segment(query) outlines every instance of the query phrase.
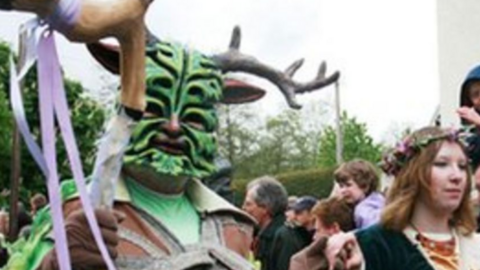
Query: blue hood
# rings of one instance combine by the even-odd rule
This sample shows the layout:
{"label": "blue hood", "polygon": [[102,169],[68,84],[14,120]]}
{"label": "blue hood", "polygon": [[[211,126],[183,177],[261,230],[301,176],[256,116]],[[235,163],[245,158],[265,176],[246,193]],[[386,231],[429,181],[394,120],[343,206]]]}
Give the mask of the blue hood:
{"label": "blue hood", "polygon": [[473,105],[469,98],[468,94],[466,89],[470,82],[475,81],[480,81],[480,65],[478,65],[470,71],[461,86],[460,101],[460,106],[463,106],[472,107]]}

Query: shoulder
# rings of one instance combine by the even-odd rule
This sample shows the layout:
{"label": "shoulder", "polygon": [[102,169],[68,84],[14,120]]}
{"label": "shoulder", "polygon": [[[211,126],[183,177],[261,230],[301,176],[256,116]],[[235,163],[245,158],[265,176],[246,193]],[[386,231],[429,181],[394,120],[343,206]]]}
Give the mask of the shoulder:
{"label": "shoulder", "polygon": [[395,231],[386,229],[381,225],[377,224],[378,225],[373,225],[367,228],[356,231],[355,235],[360,246],[363,252],[370,250],[378,249],[385,250],[389,250],[393,246],[401,246],[409,243],[407,238],[400,232]]}
{"label": "shoulder", "polygon": [[253,227],[256,223],[254,218],[242,210],[233,205],[205,186],[200,180],[196,179],[192,179],[187,186],[186,193],[188,198],[195,208],[199,213],[204,213],[207,215],[219,217],[227,217],[233,219],[239,223],[248,224]]}
{"label": "shoulder", "polygon": [[385,204],[385,198],[382,193],[376,192],[374,192],[370,194],[370,195],[360,202],[359,202],[355,208],[355,212],[356,212],[362,209],[382,209]]}
{"label": "shoulder", "polygon": [[306,269],[310,269],[307,264],[307,252],[305,249],[293,255],[290,261],[290,265],[289,269],[294,270]]}
{"label": "shoulder", "polygon": [[468,261],[475,265],[475,267],[480,268],[480,257],[478,253],[478,249],[480,246],[480,235],[477,233],[473,233],[467,236],[459,235],[461,254],[461,255],[465,261]]}
{"label": "shoulder", "polygon": [[254,222],[240,213],[233,211],[215,211],[217,212],[207,214],[206,218],[202,219],[205,221],[208,220],[212,220],[217,228],[218,232],[222,235],[226,246],[227,247],[235,252],[245,258],[249,255],[251,244],[252,246],[254,227]]}

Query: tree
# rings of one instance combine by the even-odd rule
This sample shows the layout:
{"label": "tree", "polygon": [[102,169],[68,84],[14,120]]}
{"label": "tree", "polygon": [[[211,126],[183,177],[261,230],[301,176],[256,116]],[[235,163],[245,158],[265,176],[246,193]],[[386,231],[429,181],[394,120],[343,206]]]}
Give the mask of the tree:
{"label": "tree", "polygon": [[324,106],[318,102],[308,102],[301,111],[287,109],[276,115],[262,121],[257,112],[261,109],[254,104],[250,105],[221,106],[219,112],[220,123],[218,133],[221,156],[229,159],[233,165],[235,178],[252,178],[267,174],[276,175],[281,173],[318,167],[318,143],[320,131],[323,126],[321,119],[327,112]]}
{"label": "tree", "polygon": [[237,168],[239,163],[250,155],[254,151],[258,144],[259,137],[257,123],[253,113],[255,110],[252,105],[246,104],[248,105],[219,105],[219,127],[218,131],[219,151],[220,155],[229,160],[234,168]]}
{"label": "tree", "polygon": [[[101,131],[105,117],[103,109],[90,99],[86,98],[83,94],[83,88],[79,83],[66,79],[64,81],[71,118],[84,170],[87,175],[91,172],[96,151],[95,143]],[[3,130],[0,133],[0,186],[5,187],[9,187],[11,151],[11,143],[13,120],[11,112],[9,110],[8,94],[9,84],[9,61],[10,49],[6,44],[0,42],[0,124]],[[40,135],[39,124],[37,78],[36,73],[36,69],[32,68],[26,76],[23,87],[23,94],[25,111],[33,136],[39,141]],[[22,172],[21,177],[23,194],[27,194],[31,192],[46,192],[44,177],[33,159],[30,155],[26,146],[22,143],[21,164]],[[66,179],[72,177],[67,156],[63,142],[57,139],[57,159],[60,179]],[[57,129],[57,138],[60,136]]]}
{"label": "tree", "polygon": [[[359,123],[355,117],[349,118],[346,112],[343,112],[341,118],[341,122],[343,134],[343,151],[342,156],[344,161],[349,161],[356,158],[359,158],[367,160],[375,164],[380,161],[383,145],[374,143],[372,138],[368,134],[366,123]],[[336,165],[336,130],[334,126],[327,126],[321,134],[319,142],[319,163],[320,167],[330,167]]]}

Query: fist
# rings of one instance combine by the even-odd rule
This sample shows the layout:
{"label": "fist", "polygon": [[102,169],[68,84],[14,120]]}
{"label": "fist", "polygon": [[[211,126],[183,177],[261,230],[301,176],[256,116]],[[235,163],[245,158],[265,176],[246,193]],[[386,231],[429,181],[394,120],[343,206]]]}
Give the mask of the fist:
{"label": "fist", "polygon": [[[69,251],[71,259],[72,268],[76,270],[97,269],[101,269],[106,267],[105,263],[94,239],[86,217],[84,211],[80,209],[73,212],[67,217],[65,224]],[[103,238],[109,253],[112,258],[116,258],[118,254],[117,249],[119,238],[117,232],[118,228],[118,224],[125,217],[122,213],[105,209],[95,209],[95,215]],[[45,257],[40,268],[41,270],[54,269],[59,269],[57,256],[54,248]]]}

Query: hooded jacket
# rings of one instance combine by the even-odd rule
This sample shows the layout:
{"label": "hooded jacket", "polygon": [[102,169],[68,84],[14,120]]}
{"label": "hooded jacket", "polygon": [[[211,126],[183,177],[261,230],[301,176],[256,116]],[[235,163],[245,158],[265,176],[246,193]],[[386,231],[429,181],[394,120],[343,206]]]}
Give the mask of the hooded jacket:
{"label": "hooded jacket", "polygon": [[461,108],[463,106],[472,107],[473,105],[469,97],[467,89],[470,83],[474,81],[480,81],[480,65],[478,65],[469,72],[467,76],[463,82],[461,86],[460,97],[460,104]]}

